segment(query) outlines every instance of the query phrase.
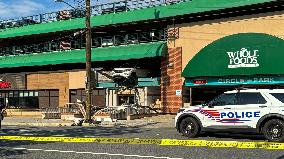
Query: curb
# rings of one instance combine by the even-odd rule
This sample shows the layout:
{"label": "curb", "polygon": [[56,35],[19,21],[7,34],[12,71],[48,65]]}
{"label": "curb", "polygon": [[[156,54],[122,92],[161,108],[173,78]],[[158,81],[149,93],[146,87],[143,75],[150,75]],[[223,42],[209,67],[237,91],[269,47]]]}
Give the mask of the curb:
{"label": "curb", "polygon": [[[98,127],[96,126],[103,127],[122,127],[135,128],[139,127],[144,128],[172,128],[172,126],[166,125],[142,125],[134,123],[127,123],[129,124],[121,123],[108,123],[92,124],[90,125],[86,123],[79,127]],[[27,126],[44,127],[65,127],[63,126],[70,127],[73,123],[74,122],[58,123],[14,123],[4,122],[3,121],[2,126]]]}
{"label": "curb", "polygon": [[51,127],[67,126],[71,126],[72,122],[68,123],[14,123],[4,122],[3,121],[2,126],[32,126]]}

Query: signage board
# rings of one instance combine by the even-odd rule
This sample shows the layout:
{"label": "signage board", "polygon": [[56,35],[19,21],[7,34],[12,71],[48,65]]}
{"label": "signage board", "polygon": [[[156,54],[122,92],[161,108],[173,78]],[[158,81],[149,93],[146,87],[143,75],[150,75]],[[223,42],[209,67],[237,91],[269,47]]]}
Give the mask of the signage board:
{"label": "signage board", "polygon": [[10,90],[12,89],[17,90],[26,89],[26,75],[22,73],[16,73],[18,74],[14,73],[16,74],[1,74],[0,77],[0,89],[6,89]]}
{"label": "signage board", "polygon": [[204,79],[203,80],[197,79],[186,79],[185,84],[185,86],[226,86],[245,85],[267,85],[280,84],[284,84],[284,76],[247,76],[241,77],[243,76],[239,76],[237,77],[204,77]]}
{"label": "signage board", "polygon": [[195,79],[197,80],[193,80],[193,83],[197,85],[198,84],[206,84],[207,82],[207,80],[201,79]]}
{"label": "signage board", "polygon": [[10,82],[0,81],[0,88],[10,88],[11,87],[11,83]]}
{"label": "signage board", "polygon": [[182,90],[176,90],[176,96],[181,96],[182,94]]}

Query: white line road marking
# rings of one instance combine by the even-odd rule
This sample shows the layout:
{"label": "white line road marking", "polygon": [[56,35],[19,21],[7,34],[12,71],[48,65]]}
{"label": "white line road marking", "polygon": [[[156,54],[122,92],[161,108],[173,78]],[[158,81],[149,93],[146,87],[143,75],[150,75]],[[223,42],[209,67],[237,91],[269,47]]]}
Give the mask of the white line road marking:
{"label": "white line road marking", "polygon": [[108,155],[108,153],[93,153],[91,154],[98,155]]}
{"label": "white line road marking", "polygon": [[126,157],[139,157],[139,155],[123,155]]}
{"label": "white line road marking", "polygon": [[18,131],[23,132],[27,132],[31,130],[21,129]]}
{"label": "white line road marking", "polygon": [[43,151],[43,149],[27,149],[30,151]]}
{"label": "white line road marking", "polygon": [[59,152],[66,153],[75,153],[75,151],[61,151]]}
{"label": "white line road marking", "polygon": [[[61,152],[58,150],[44,150],[42,151],[51,152]],[[28,148],[27,150],[29,150]]]}
{"label": "white line road marking", "polygon": [[95,138],[95,136],[86,135],[83,137],[91,138]]}
{"label": "white line road marking", "polygon": [[107,155],[112,156],[124,156],[124,154],[112,154],[108,153]]}
{"label": "white line road marking", "polygon": [[78,154],[93,154],[93,152],[75,152]]}
{"label": "white line road marking", "polygon": [[20,135],[29,136],[35,136],[37,134],[31,133],[24,133]]}
{"label": "white line road marking", "polygon": [[[159,156],[160,157],[156,156],[146,156],[136,155],[120,154],[103,153],[87,152],[82,152],[72,151],[68,151],[52,150],[36,149],[20,148],[11,148],[9,149],[19,150],[36,151],[54,152],[66,153],[70,153],[85,154],[101,155],[116,156],[133,157],[142,158],[146,158],[163,159],[184,159],[182,158],[175,158]],[[7,148],[9,148],[8,146]]]}
{"label": "white line road marking", "polygon": [[12,148],[15,150],[26,150],[26,148]]}
{"label": "white line road marking", "polygon": [[58,135],[53,135],[51,136],[60,137],[64,137],[66,135],[60,134]]}

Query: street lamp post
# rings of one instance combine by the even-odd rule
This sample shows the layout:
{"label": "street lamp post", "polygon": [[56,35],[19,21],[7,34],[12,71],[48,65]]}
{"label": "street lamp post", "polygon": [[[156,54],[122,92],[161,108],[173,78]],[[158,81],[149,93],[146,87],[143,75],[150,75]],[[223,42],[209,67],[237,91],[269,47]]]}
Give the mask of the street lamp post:
{"label": "street lamp post", "polygon": [[[85,86],[86,94],[86,117],[85,122],[87,122],[91,123],[91,96],[92,92],[91,83],[91,30],[90,19],[91,11],[90,4],[90,0],[85,0],[86,8],[85,24],[86,26],[86,48],[85,46],[86,52],[86,75],[85,80],[86,88]],[[76,10],[77,9],[63,0],[55,0],[55,2],[62,2],[66,4]]]}

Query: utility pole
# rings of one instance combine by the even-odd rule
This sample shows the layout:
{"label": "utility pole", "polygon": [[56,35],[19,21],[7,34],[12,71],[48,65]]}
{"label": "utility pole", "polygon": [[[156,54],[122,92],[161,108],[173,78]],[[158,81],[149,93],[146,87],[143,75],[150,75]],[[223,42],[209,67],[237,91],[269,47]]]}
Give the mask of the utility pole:
{"label": "utility pole", "polygon": [[[90,0],[81,0],[78,4],[84,1],[85,1],[86,13],[85,19],[86,31],[86,48],[85,46],[86,54],[86,73],[85,82],[86,100],[86,117],[85,122],[87,122],[91,123],[91,97],[92,91],[91,80],[91,28],[90,19],[91,13]],[[63,0],[53,0],[56,2],[61,2],[66,4],[71,7],[75,10],[77,9],[68,3]],[[75,0],[74,3],[76,2]]]}
{"label": "utility pole", "polygon": [[91,123],[91,96],[92,92],[91,83],[91,31],[90,16],[91,12],[90,5],[90,0],[87,0],[85,1],[86,5],[86,15],[85,19],[86,27],[86,75],[85,79],[86,85],[86,120],[84,121]]}

